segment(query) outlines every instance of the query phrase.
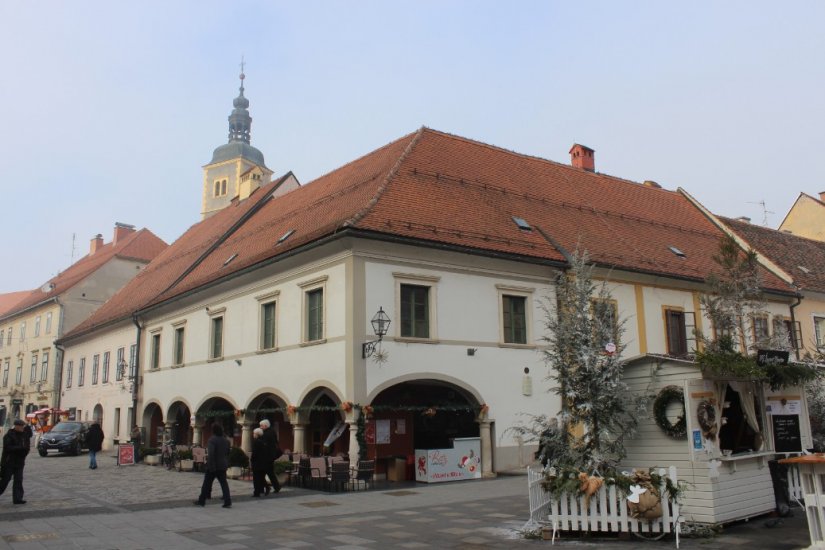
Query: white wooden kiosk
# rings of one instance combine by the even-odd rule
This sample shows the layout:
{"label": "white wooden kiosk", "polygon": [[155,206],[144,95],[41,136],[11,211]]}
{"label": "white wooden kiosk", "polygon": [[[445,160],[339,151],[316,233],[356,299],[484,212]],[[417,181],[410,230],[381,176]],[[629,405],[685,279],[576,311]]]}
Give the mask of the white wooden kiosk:
{"label": "white wooden kiosk", "polygon": [[[772,391],[768,387],[745,380],[705,378],[695,362],[664,356],[647,355],[628,361],[625,370],[625,380],[632,393],[658,395],[666,386],[676,386],[684,391],[687,422],[687,438],[673,440],[655,422],[652,411],[653,403],[648,406],[649,417],[641,419],[638,434],[626,444],[627,456],[622,465],[636,467],[659,467],[676,466],[681,479],[689,483],[682,501],[681,512],[687,521],[710,524],[731,522],[774,511],[776,504],[768,462],[779,453],[787,457],[812,446],[807,406],[802,388]],[[667,407],[667,418],[673,423],[682,412],[677,401]]]}
{"label": "white wooden kiosk", "polygon": [[415,463],[416,481],[429,483],[453,481],[481,478],[480,445],[480,438],[476,437],[469,438],[452,438],[452,448],[436,449],[415,449]]}

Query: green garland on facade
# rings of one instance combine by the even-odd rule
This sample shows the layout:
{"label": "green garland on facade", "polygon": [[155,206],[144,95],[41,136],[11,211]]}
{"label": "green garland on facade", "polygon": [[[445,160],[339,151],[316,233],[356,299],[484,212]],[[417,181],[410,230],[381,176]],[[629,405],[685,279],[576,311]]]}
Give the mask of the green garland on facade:
{"label": "green garland on facade", "polygon": [[[685,400],[683,390],[677,386],[671,385],[662,389],[657,396],[653,405],[653,416],[656,423],[668,436],[674,439],[683,439],[687,438]],[[667,418],[666,412],[668,405],[677,400],[681,405],[681,414],[674,423]]]}
{"label": "green garland on facade", "polygon": [[[579,476],[582,472],[577,468],[567,466],[556,469],[552,468],[546,472],[545,478],[541,483],[542,487],[556,499],[566,495],[575,496],[582,494],[581,483]],[[680,480],[675,483],[667,476],[662,476],[657,473],[657,468],[651,468],[647,471],[651,484],[657,489],[664,484],[665,494],[670,502],[679,502],[688,484],[684,481]],[[632,471],[628,475],[616,469],[609,469],[602,477],[605,486],[615,486],[618,493],[623,497],[630,493],[630,487],[639,482]]]}
{"label": "green garland on facade", "polygon": [[367,444],[365,435],[366,415],[363,409],[360,405],[356,405],[358,412],[356,426],[356,440],[359,446],[359,460],[365,460],[367,457]]}

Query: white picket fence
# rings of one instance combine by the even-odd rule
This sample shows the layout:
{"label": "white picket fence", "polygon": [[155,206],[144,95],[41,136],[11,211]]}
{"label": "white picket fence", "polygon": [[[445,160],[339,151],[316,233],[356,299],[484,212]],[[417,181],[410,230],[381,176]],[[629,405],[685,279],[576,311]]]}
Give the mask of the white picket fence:
{"label": "white picket fence", "polygon": [[[643,537],[657,538],[669,533],[675,533],[676,548],[679,549],[679,537],[683,520],[680,516],[678,503],[668,501],[664,485],[660,489],[663,516],[654,520],[636,519],[629,516],[625,496],[618,493],[615,486],[604,486],[590,499],[589,506],[585,506],[585,499],[583,495],[564,495],[556,500],[540,485],[545,476],[541,468],[527,467],[530,510],[530,520],[527,525],[546,524],[552,525],[553,531],[552,539],[553,545],[559,531],[584,531],[598,533],[615,533],[622,532],[633,533]],[[677,479],[676,468],[672,466],[667,471],[668,477],[675,483]]]}
{"label": "white picket fence", "polygon": [[804,507],[803,503],[804,499],[803,489],[802,489],[799,469],[795,464],[790,464],[788,470],[788,486],[791,502],[795,501],[799,506]]}

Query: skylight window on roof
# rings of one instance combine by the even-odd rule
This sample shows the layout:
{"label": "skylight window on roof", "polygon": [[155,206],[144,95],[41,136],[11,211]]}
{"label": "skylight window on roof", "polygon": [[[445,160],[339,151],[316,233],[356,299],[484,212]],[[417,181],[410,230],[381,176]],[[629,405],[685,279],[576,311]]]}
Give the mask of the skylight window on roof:
{"label": "skylight window on roof", "polygon": [[686,258],[686,254],[675,246],[669,246],[670,251],[674,253],[677,256],[681,258]]}
{"label": "skylight window on roof", "polygon": [[277,244],[281,244],[282,243],[286,240],[297,230],[293,229],[292,229],[288,231],[278,239]]}
{"label": "skylight window on roof", "polygon": [[223,264],[223,266],[225,266],[227,265],[235,259],[238,255],[237,253],[233,253]]}
{"label": "skylight window on roof", "polygon": [[810,272],[811,271],[807,268],[803,266],[799,265],[798,268],[798,269],[804,273],[809,274]]}
{"label": "skylight window on roof", "polygon": [[524,219],[519,217],[513,216],[512,218],[514,222],[515,222],[519,229],[526,231],[532,231],[532,227]]}

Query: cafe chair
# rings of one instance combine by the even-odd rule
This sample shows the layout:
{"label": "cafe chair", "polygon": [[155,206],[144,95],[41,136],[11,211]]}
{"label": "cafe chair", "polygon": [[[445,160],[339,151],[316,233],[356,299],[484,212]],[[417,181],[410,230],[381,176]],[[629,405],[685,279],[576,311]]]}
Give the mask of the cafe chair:
{"label": "cafe chair", "polygon": [[207,453],[205,448],[200,446],[193,446],[191,450],[192,450],[193,463],[193,471],[201,471],[205,470]]}
{"label": "cafe chair", "polygon": [[338,491],[346,488],[350,481],[350,466],[349,461],[341,460],[336,460],[330,462],[330,467],[326,482],[328,490],[332,491],[333,490]]}
{"label": "cafe chair", "polygon": [[365,489],[371,484],[372,484],[375,471],[375,460],[364,460],[358,462],[357,468],[353,468],[350,483],[359,488],[362,483],[363,483]]}

